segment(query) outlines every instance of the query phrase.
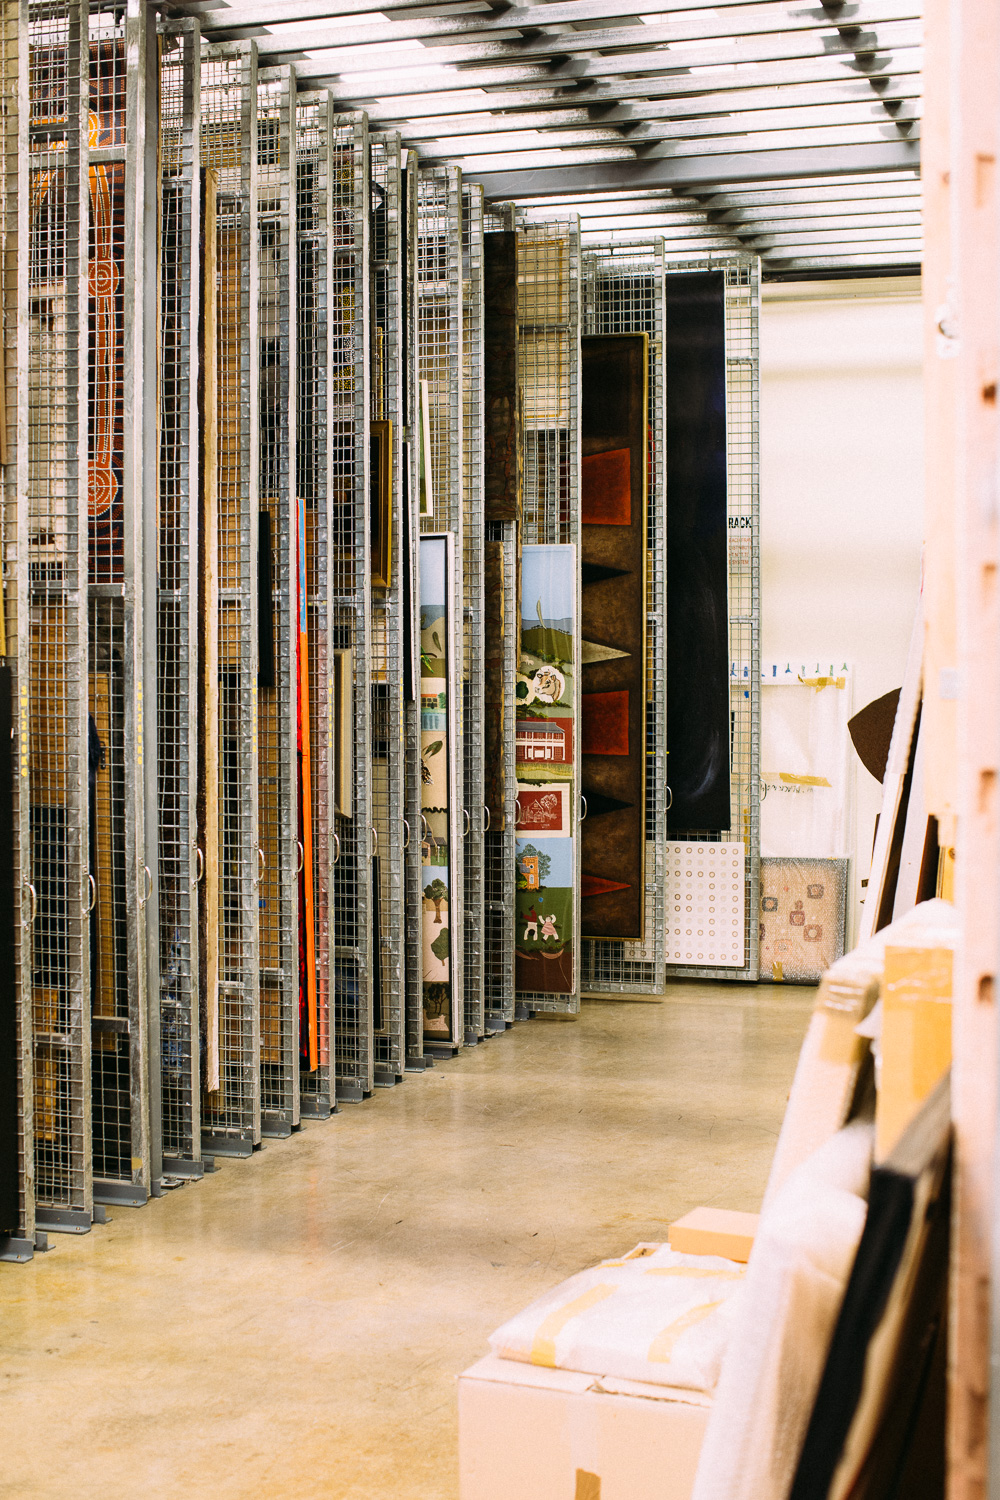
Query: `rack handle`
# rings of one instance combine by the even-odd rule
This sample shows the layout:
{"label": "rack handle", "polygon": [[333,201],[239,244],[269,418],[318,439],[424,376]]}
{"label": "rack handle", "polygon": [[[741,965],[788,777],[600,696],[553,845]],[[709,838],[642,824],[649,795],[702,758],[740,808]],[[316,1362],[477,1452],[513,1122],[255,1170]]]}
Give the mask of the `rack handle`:
{"label": "rack handle", "polygon": [[581,823],[586,820],[588,813],[588,806],[586,797],[582,792],[580,796],[581,810],[580,821]]}
{"label": "rack handle", "polygon": [[138,904],[141,910],[146,905],[152,893],[153,883],[152,875],[148,865],[143,864],[143,870],[145,889],[144,894],[141,894],[138,899]]}
{"label": "rack handle", "polygon": [[471,833],[471,816],[467,807],[463,807],[463,816],[465,821],[465,825],[463,834],[463,838],[469,837]]}
{"label": "rack handle", "polygon": [[266,856],[262,847],[258,845],[258,851],[259,869],[256,884],[258,889],[262,882],[266,868]]}
{"label": "rack handle", "polygon": [[335,851],[333,863],[335,865],[339,862],[341,851],[341,847],[339,835],[334,831],[333,836]]}
{"label": "rack handle", "polygon": [[91,915],[96,907],[97,897],[97,887],[95,878],[93,873],[88,873],[88,881],[90,892],[90,900],[85,912],[87,916]]}
{"label": "rack handle", "polygon": [[520,826],[521,816],[521,806],[519,797],[516,797],[514,801],[514,817],[515,827]]}
{"label": "rack handle", "polygon": [[490,831],[491,825],[491,812],[488,804],[483,804],[484,822],[483,832],[485,833]]}
{"label": "rack handle", "polygon": [[297,840],[297,847],[299,855],[299,859],[296,871],[296,876],[302,873],[304,866],[304,845],[301,840]]}
{"label": "rack handle", "polygon": [[378,855],[379,843],[378,831],[375,825],[371,825],[371,831],[373,838],[372,857],[376,857]]}
{"label": "rack handle", "polygon": [[672,789],[668,784],[665,788],[667,799],[665,811],[669,812],[672,807],[673,799]]}
{"label": "rack handle", "polygon": [[26,881],[26,888],[29,896],[30,904],[30,913],[27,919],[23,924],[24,930],[27,931],[33,926],[37,912],[37,895],[34,885]]}
{"label": "rack handle", "polygon": [[405,839],[402,847],[404,850],[408,849],[410,841],[410,825],[406,817],[402,818],[402,823],[405,830]]}
{"label": "rack handle", "polygon": [[196,845],[195,849],[196,863],[196,875],[194,883],[196,885],[200,883],[204,878],[205,870],[205,858],[201,847]]}

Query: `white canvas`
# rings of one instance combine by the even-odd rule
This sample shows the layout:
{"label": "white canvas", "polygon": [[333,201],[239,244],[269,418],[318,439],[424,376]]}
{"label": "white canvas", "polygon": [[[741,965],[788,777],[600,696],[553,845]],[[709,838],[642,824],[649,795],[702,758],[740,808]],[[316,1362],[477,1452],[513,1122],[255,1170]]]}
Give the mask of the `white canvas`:
{"label": "white canvas", "polygon": [[683,841],[666,844],[665,899],[666,963],[695,966],[743,967],[745,963],[745,847],[742,841],[712,842]]}

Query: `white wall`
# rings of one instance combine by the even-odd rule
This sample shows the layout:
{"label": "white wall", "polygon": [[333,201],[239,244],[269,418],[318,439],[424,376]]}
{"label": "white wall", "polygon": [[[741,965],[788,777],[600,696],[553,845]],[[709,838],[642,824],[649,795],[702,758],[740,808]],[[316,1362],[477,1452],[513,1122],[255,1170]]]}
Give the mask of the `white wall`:
{"label": "white wall", "polygon": [[[854,669],[853,712],[901,683],[919,589],[923,521],[922,336],[918,280],[902,278],[896,281],[765,286],[761,318],[761,548],[762,660],[796,657],[850,662]],[[881,789],[851,752],[857,768],[854,801],[854,837],[848,941],[852,941],[860,905],[860,881],[867,877]]]}

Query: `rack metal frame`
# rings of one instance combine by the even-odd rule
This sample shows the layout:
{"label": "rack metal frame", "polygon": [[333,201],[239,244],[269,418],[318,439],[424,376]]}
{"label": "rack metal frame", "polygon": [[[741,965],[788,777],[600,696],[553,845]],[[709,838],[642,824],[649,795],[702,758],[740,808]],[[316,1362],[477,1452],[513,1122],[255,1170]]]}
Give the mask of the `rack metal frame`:
{"label": "rack metal frame", "polygon": [[[27,256],[22,254],[22,188],[27,179],[27,135],[21,140],[27,94],[27,33],[22,24],[20,0],[4,0],[0,7],[0,81],[7,106],[0,123],[0,230],[6,244],[16,243],[18,255],[4,257],[0,269],[0,304],[3,310],[4,404],[0,419],[4,447],[0,459],[0,517],[2,521],[3,692],[5,729],[9,724],[9,748],[3,762],[9,773],[11,843],[6,888],[12,898],[5,920],[11,925],[14,1011],[13,1028],[17,1123],[17,1223],[4,1225],[0,1238],[0,1260],[28,1261],[36,1248],[31,934],[24,917],[24,887],[31,873],[29,726],[20,688],[30,673],[26,552],[20,549],[18,530],[26,487],[18,489],[19,395],[27,379],[27,366],[19,361],[19,284],[27,278]],[[39,1248],[46,1247],[46,1237],[39,1231]]]}
{"label": "rack metal frame", "polygon": [[217,517],[219,786],[218,805],[219,891],[218,929],[205,937],[216,953],[217,995],[207,993],[207,1008],[218,1007],[218,1088],[210,1076],[203,1095],[202,1150],[217,1155],[248,1156],[261,1141],[258,910],[259,891],[258,786],[258,663],[257,574],[259,401],[257,179],[257,54],[254,42],[212,44],[202,51],[202,163],[217,174],[218,339],[215,376],[218,399],[218,433],[206,503]]}
{"label": "rack metal frame", "polygon": [[[513,1024],[515,1001],[514,978],[515,908],[515,824],[516,770],[515,691],[517,667],[517,570],[519,563],[518,524],[514,521],[486,522],[486,541],[500,544],[502,550],[504,587],[503,603],[504,617],[509,627],[504,634],[503,688],[504,696],[504,805],[507,810],[503,828],[486,828],[483,839],[484,893],[483,951],[484,989],[484,1026],[487,1033],[501,1032]],[[486,203],[483,216],[484,233],[494,231],[515,231],[515,206],[511,203]]]}
{"label": "rack metal frame", "polygon": [[401,223],[404,227],[401,248],[403,308],[403,379],[408,438],[404,453],[409,504],[408,537],[410,577],[409,624],[411,644],[410,673],[414,696],[404,702],[405,813],[407,828],[404,880],[405,884],[405,1070],[422,1072],[429,1062],[424,1049],[423,1026],[421,838],[421,799],[419,545],[420,526],[417,472],[419,437],[417,271],[418,207],[418,169],[416,153],[404,149],[401,154],[402,207]]}
{"label": "rack metal frame", "polygon": [[745,847],[744,938],[745,965],[739,969],[666,964],[666,978],[694,978],[754,982],[759,976],[760,790],[760,638],[759,381],[760,259],[752,254],[702,256],[665,262],[665,274],[723,270],[725,277],[725,319],[729,557],[730,706],[732,727],[731,830],[720,834],[709,831],[699,837],[711,843],[741,837]]}
{"label": "rack metal frame", "polygon": [[258,443],[260,525],[269,520],[271,578],[258,581],[269,597],[271,619],[259,621],[260,629],[272,628],[273,681],[266,685],[258,679],[258,835],[262,852],[259,894],[261,1134],[285,1138],[298,1126],[300,1103],[299,1058],[299,862],[304,856],[298,840],[297,674],[298,614],[296,451],[298,432],[297,322],[296,147],[296,82],[294,69],[287,65],[259,70],[257,80],[258,252],[260,413]]}
{"label": "rack metal frame", "polygon": [[198,487],[200,482],[198,400],[199,361],[201,193],[200,174],[200,30],[198,20],[160,22],[159,33],[164,40],[160,71],[161,263],[160,438],[156,661],[158,864],[157,869],[162,1152],[164,1173],[177,1179],[202,1176],[201,1142],[198,885],[203,856],[197,845],[198,723],[201,697],[198,671],[199,595]]}
{"label": "rack metal frame", "polygon": [[334,945],[332,812],[334,789],[332,717],[333,713],[330,516],[332,450],[327,431],[327,404],[332,382],[332,339],[327,328],[333,281],[332,165],[330,122],[335,106],[328,91],[299,92],[296,102],[298,283],[297,296],[298,442],[297,446],[298,498],[305,511],[307,616],[310,738],[312,751],[313,877],[316,947],[317,1068],[311,1072],[300,1062],[300,1117],[328,1119],[334,1107],[331,1067],[332,957]]}
{"label": "rack metal frame", "polygon": [[[578,217],[574,213],[565,218],[518,224],[518,362],[523,403],[522,416],[524,447],[522,544],[574,544],[577,549],[576,611],[580,619],[579,548],[580,544],[581,408],[581,243]],[[516,991],[516,1005],[531,1012],[578,1013],[583,959],[580,937],[580,734],[574,736],[574,772],[572,796],[576,823],[574,834],[574,944],[576,988],[565,1000],[546,992]],[[580,671],[578,662],[574,674],[576,696],[575,725],[580,723]],[[549,432],[555,436],[555,442],[539,441]]]}
{"label": "rack metal frame", "polygon": [[405,743],[403,719],[404,661],[404,550],[410,543],[403,531],[404,372],[401,143],[397,132],[370,134],[372,211],[371,420],[391,422],[391,570],[388,588],[372,587],[372,705],[372,800],[379,878],[378,980],[381,998],[381,1025],[375,1027],[375,1083],[390,1087],[402,1078],[405,1068],[404,984],[405,878]]}
{"label": "rack metal frame", "polygon": [[485,418],[484,355],[483,189],[479,184],[462,184],[463,322],[463,502],[462,531],[464,598],[463,660],[464,880],[463,901],[464,913],[464,1044],[475,1045],[485,1034],[484,958],[485,954],[484,809],[484,498]]}
{"label": "rack metal frame", "polygon": [[334,165],[332,180],[334,281],[329,321],[334,373],[328,408],[328,432],[334,445],[331,538],[333,576],[331,598],[335,658],[340,655],[345,723],[353,720],[350,812],[335,809],[334,917],[336,938],[333,986],[335,1015],[334,1046],[337,1100],[359,1102],[370,1095],[374,1085],[372,993],[373,937],[371,927],[372,810],[370,760],[369,624],[370,620],[369,456],[370,180],[367,118],[362,112],[335,116],[331,124]]}
{"label": "rack metal frame", "polygon": [[585,938],[582,944],[582,992],[587,993],[660,993],[664,984],[664,887],[667,833],[664,803],[667,778],[666,709],[666,590],[665,343],[664,256],[662,240],[655,238],[646,243],[632,243],[625,247],[585,245],[583,253],[583,308],[585,334],[645,333],[648,338],[648,429],[652,440],[647,501],[647,578],[646,663],[650,679],[646,685],[645,867],[644,938],[637,941]]}
{"label": "rack metal frame", "polygon": [[[461,170],[455,167],[418,167],[417,180],[417,349],[419,381],[428,383],[430,413],[430,440],[434,514],[420,518],[420,535],[448,532],[454,537],[454,556],[463,559],[463,432],[464,428],[462,194]],[[463,871],[464,795],[464,720],[461,690],[456,691],[453,761],[454,831],[453,883],[450,895],[452,1042],[424,1042],[424,1055],[453,1054],[464,1039],[464,884]],[[460,567],[454,566],[451,573],[453,584],[450,615],[454,627],[453,662],[463,660],[464,590]],[[461,683],[461,672],[456,675],[456,689]]]}
{"label": "rack metal frame", "polygon": [[[29,271],[19,279],[17,296],[18,370],[25,373],[17,392],[17,493],[25,497],[17,516],[18,617],[27,627],[19,638],[19,767],[22,780],[22,815],[28,818],[30,849],[22,883],[21,914],[29,967],[33,1040],[34,1167],[37,1229],[87,1233],[93,1220],[89,987],[90,954],[87,766],[88,532],[85,518],[88,491],[86,310],[88,305],[88,8],[84,0],[36,0],[21,7],[19,78],[18,263]],[[63,111],[50,117],[54,90],[62,92]],[[31,131],[32,122],[52,121],[46,132]]]}

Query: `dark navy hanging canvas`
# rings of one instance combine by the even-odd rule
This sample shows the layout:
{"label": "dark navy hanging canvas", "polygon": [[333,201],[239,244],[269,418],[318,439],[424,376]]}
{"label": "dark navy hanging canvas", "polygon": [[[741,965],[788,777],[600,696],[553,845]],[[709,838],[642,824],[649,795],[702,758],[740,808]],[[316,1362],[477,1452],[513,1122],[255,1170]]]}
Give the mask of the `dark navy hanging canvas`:
{"label": "dark navy hanging canvas", "polygon": [[723,272],[700,272],[666,277],[667,535],[667,742],[668,746],[667,779],[673,796],[667,820],[671,836],[701,831],[725,831],[730,829],[730,748],[726,422],[725,292]]}

